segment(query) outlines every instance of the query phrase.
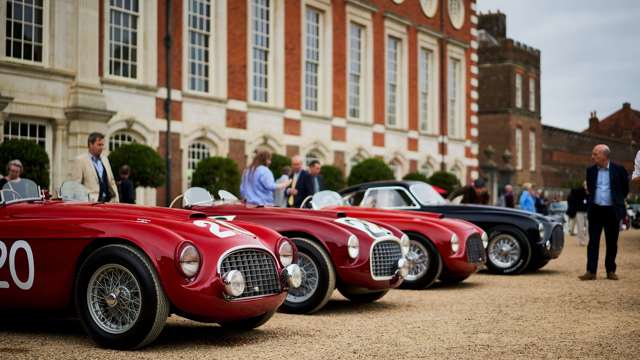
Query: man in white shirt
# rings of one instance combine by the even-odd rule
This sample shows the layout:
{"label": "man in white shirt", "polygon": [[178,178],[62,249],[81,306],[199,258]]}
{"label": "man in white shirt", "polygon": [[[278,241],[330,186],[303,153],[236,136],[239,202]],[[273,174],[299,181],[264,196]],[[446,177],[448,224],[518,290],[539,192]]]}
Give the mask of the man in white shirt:
{"label": "man in white shirt", "polygon": [[631,191],[636,193],[640,193],[640,151],[638,151],[635,158],[634,166],[634,170],[632,175],[631,186]]}

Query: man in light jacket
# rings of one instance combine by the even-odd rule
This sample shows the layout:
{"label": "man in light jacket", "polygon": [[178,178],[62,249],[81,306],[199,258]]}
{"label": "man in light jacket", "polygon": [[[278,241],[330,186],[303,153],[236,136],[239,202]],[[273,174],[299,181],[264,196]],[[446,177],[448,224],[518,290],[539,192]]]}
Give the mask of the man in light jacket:
{"label": "man in light jacket", "polygon": [[102,154],[105,144],[105,136],[97,132],[92,132],[88,138],[88,153],[78,156],[74,161],[69,179],[80,183],[85,186],[89,193],[90,201],[107,202],[119,202],[118,190],[108,158]]}
{"label": "man in light jacket", "polygon": [[536,213],[535,204],[535,200],[531,194],[532,190],[532,183],[524,183],[523,186],[523,190],[520,197],[519,205],[521,210],[527,211],[532,213]]}

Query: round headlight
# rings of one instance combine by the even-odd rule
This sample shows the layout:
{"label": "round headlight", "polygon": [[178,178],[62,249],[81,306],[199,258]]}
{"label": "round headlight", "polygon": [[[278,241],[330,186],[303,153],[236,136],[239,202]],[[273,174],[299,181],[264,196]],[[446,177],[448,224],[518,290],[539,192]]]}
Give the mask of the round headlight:
{"label": "round headlight", "polygon": [[410,247],[410,241],[409,237],[405,234],[403,234],[400,240],[401,251],[403,256],[405,256],[409,253]]}
{"label": "round headlight", "polygon": [[359,253],[359,242],[358,238],[354,235],[351,235],[348,240],[348,253],[350,258],[354,259],[358,257]]}
{"label": "round headlight", "polygon": [[544,239],[545,235],[545,231],[544,226],[542,223],[538,223],[538,228],[540,239]]}
{"label": "round headlight", "polygon": [[285,267],[289,265],[293,262],[293,247],[289,241],[287,240],[283,240],[280,245],[278,251],[279,258],[281,263],[283,267]]}
{"label": "round headlight", "polygon": [[186,277],[191,278],[195,276],[198,272],[200,268],[201,257],[198,251],[194,246],[189,244],[183,247],[180,253],[179,260],[180,269]]}
{"label": "round headlight", "polygon": [[229,295],[235,297],[240,296],[244,292],[245,288],[245,282],[244,277],[240,271],[236,270],[231,270],[224,275],[223,281],[225,285],[225,292]]}
{"label": "round headlight", "polygon": [[489,239],[487,233],[483,231],[481,236],[482,244],[483,242],[483,247],[486,249],[488,245]]}
{"label": "round headlight", "polygon": [[451,242],[451,248],[453,253],[456,253],[459,249],[459,240],[456,234],[452,234],[450,242]]}

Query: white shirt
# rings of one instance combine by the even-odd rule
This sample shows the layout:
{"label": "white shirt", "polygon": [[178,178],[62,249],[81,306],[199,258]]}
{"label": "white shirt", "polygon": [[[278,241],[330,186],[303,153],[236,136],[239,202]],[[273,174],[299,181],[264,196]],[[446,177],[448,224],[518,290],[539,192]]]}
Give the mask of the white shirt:
{"label": "white shirt", "polygon": [[640,177],[640,152],[639,150],[635,158],[635,163],[634,170],[632,175],[632,179],[634,179],[638,177]]}

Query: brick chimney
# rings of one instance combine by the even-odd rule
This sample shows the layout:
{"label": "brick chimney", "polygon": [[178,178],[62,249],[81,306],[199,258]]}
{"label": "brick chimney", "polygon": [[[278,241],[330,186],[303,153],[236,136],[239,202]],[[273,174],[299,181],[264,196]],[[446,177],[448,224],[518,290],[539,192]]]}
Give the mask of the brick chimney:
{"label": "brick chimney", "polygon": [[506,15],[498,11],[497,13],[492,13],[482,14],[479,16],[478,29],[480,30],[484,30],[497,40],[501,40],[506,38]]}
{"label": "brick chimney", "polygon": [[624,102],[622,108],[624,110],[631,110],[631,106],[629,102]]}
{"label": "brick chimney", "polygon": [[599,119],[597,118],[596,111],[594,111],[590,113],[589,124],[589,131],[592,132],[596,132],[598,131]]}

